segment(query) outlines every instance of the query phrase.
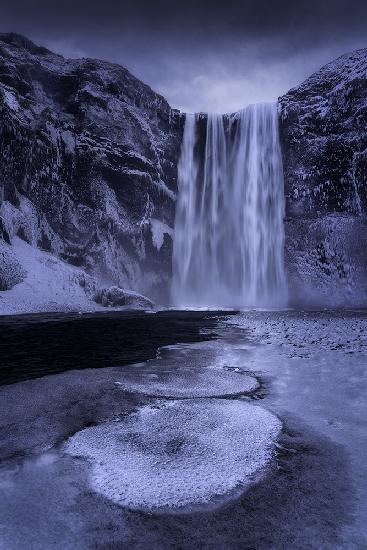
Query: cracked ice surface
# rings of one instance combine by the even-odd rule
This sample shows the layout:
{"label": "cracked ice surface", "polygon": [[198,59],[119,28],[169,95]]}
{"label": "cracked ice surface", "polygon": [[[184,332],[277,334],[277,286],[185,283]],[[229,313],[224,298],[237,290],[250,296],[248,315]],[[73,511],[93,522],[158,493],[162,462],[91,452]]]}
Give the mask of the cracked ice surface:
{"label": "cracked ice surface", "polygon": [[157,405],[143,407],[136,413],[120,422],[110,422],[78,432],[67,442],[66,451],[70,454],[91,459],[92,465],[91,484],[95,490],[114,502],[135,509],[166,510],[213,503],[213,499],[227,494],[248,484],[256,473],[267,465],[271,459],[273,443],[281,428],[281,423],[274,415],[262,408],[239,401],[209,399],[198,401],[193,400],[162,402]]}

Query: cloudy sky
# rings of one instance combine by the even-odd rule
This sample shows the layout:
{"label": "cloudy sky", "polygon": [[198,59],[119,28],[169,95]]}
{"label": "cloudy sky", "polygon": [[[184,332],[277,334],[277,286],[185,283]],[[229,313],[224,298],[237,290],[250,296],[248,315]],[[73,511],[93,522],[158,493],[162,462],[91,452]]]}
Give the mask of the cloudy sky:
{"label": "cloudy sky", "polygon": [[166,97],[172,106],[188,111],[208,111],[225,112],[234,111],[250,103],[275,99],[327,62],[341,54],[367,45],[367,0],[225,0],[221,1],[177,0],[0,0],[1,15],[0,32],[14,31],[24,34],[35,41],[69,57],[87,56],[105,59],[119,63]]}

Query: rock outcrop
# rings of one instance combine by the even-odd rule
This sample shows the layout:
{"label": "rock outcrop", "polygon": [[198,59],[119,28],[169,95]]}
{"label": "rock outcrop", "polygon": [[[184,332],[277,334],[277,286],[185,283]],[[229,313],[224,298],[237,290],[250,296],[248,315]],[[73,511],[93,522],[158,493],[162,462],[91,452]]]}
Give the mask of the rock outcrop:
{"label": "rock outcrop", "polygon": [[177,181],[177,165],[183,124],[179,112],[171,109],[166,101],[120,66],[102,61],[88,59],[68,60],[34,44],[22,36],[10,33],[0,36],[0,237],[9,242],[16,236],[84,270],[108,286],[115,285],[144,293],[162,302],[167,301],[171,269],[172,232]]}
{"label": "rock outcrop", "polygon": [[367,61],[367,48],[343,56],[328,64],[301,84],[279,99],[280,109],[280,130],[283,154],[286,202],[286,265],[288,272],[291,303],[311,305],[362,305],[367,303]]}
{"label": "rock outcrop", "polygon": [[136,308],[153,309],[153,303],[147,298],[133,291],[127,291],[115,286],[111,287],[98,289],[94,296],[95,301],[105,307],[117,307],[124,306]]}

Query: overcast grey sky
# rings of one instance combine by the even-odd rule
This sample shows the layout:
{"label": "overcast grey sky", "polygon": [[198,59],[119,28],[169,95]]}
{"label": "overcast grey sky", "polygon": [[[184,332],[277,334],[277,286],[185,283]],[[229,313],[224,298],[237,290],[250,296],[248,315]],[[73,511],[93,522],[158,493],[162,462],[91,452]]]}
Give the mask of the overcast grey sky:
{"label": "overcast grey sky", "polygon": [[341,54],[357,48],[367,47],[367,0],[288,0],[270,1],[260,0],[226,1],[136,0],[123,1],[111,0],[0,0],[0,32],[13,31],[24,34],[38,43],[69,57],[89,56],[105,59],[122,64],[134,74],[166,97],[172,106],[188,111],[234,111],[250,103],[275,99],[324,64]]}

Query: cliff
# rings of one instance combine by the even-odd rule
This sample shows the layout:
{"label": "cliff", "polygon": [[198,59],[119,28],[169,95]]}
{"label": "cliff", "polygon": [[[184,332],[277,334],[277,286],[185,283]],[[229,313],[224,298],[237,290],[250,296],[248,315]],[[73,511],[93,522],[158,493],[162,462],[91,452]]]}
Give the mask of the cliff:
{"label": "cliff", "polygon": [[[177,187],[177,168],[183,131],[184,116],[169,107],[166,101],[122,67],[103,61],[87,59],[68,60],[34,44],[22,36],[11,33],[0,35],[0,289],[0,302],[0,311],[12,313],[14,300],[20,300],[17,311],[23,311],[30,292],[34,294],[31,310],[37,309],[38,302],[44,294],[48,301],[38,306],[40,311],[50,308],[54,293],[60,296],[54,307],[62,308],[62,294],[68,295],[67,308],[87,308],[93,298],[105,297],[109,306],[113,296],[123,301],[118,287],[143,293],[162,304],[168,304],[171,278],[173,228]],[[367,304],[367,48],[343,56],[327,65],[279,99],[279,115],[286,198],[286,266],[291,306],[357,306]],[[198,151],[202,153],[207,116],[203,113],[198,119]],[[51,277],[55,283],[42,290]]]}
{"label": "cliff", "polygon": [[[182,131],[182,124],[179,113],[171,109],[164,99],[134,77],[124,68],[107,62],[88,59],[68,60],[34,44],[21,36],[12,33],[0,35],[0,231],[2,238],[2,258],[8,257],[12,267],[15,260],[8,245],[16,236],[89,274],[105,285],[116,285],[146,293],[157,300],[166,301],[171,269],[172,232],[177,184],[177,164]],[[18,282],[23,269],[13,268],[16,275],[14,282]]]}
{"label": "cliff", "polygon": [[362,305],[367,303],[367,90],[367,48],[342,56],[324,67],[298,86],[279,99],[280,121],[280,131],[283,155],[286,202],[286,257],[291,303],[311,305]]}

